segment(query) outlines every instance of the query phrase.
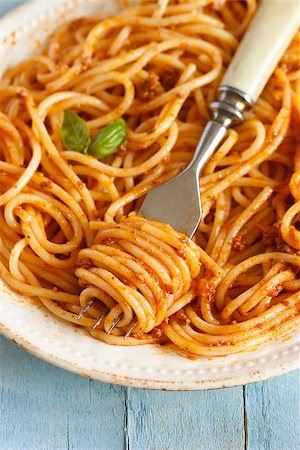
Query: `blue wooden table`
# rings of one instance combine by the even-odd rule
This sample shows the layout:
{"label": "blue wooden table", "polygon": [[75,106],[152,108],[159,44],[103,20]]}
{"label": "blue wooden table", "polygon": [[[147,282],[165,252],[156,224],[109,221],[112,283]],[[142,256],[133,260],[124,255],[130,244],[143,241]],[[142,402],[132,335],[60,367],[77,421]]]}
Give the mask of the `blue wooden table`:
{"label": "blue wooden table", "polygon": [[[165,392],[130,389],[92,381],[59,369],[37,359],[0,337],[0,450],[9,450],[146,450],[300,450],[299,419],[300,415],[299,371],[264,382],[228,389],[187,393],[183,392]],[[0,16],[22,2],[14,0],[0,0]]]}
{"label": "blue wooden table", "polygon": [[0,338],[0,450],[7,450],[159,450],[296,450],[300,449],[299,428],[299,373],[295,372],[260,383],[228,389],[210,391],[182,392],[144,391],[101,383],[80,377],[52,366],[26,353],[4,339]]}

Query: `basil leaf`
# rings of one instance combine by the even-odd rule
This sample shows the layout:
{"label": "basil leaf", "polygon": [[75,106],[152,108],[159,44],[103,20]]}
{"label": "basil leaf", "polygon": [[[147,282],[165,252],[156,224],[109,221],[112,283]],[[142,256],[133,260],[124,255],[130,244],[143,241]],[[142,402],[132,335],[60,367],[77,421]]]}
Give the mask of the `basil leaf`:
{"label": "basil leaf", "polygon": [[65,147],[70,150],[77,152],[87,154],[88,149],[91,142],[90,136],[89,129],[85,121],[77,115],[74,111],[70,110],[66,110],[64,113],[64,117],[62,126],[61,131],[61,136]]}
{"label": "basil leaf", "polygon": [[114,153],[125,140],[127,133],[127,129],[126,122],[122,119],[118,119],[106,127],[98,133],[93,140],[89,148],[88,153],[97,158],[103,158]]}

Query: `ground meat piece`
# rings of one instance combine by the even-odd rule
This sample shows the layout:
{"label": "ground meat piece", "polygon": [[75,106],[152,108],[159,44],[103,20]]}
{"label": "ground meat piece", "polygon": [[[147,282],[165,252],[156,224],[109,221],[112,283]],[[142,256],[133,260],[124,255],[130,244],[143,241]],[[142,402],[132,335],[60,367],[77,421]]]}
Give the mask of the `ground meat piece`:
{"label": "ground meat piece", "polygon": [[158,75],[157,74],[153,72],[149,72],[149,74],[147,78],[137,87],[137,95],[140,100],[145,101],[149,101],[155,98],[160,94],[163,92],[162,86],[161,86]]}
{"label": "ground meat piece", "polygon": [[132,334],[131,337],[133,337],[133,338],[141,340],[146,338],[147,336],[148,335],[142,332],[143,331],[139,331],[137,332]]}
{"label": "ground meat piece", "polygon": [[232,246],[234,250],[240,252],[244,250],[247,246],[247,240],[243,237],[244,236],[238,235],[233,238],[233,244]]}
{"label": "ground meat piece", "polygon": [[165,289],[166,294],[172,294],[174,293],[174,289],[172,285],[165,285],[164,289]]}
{"label": "ground meat piece", "polygon": [[179,249],[176,250],[176,252],[181,258],[186,259],[186,255],[184,250],[179,248]]}
{"label": "ground meat piece", "polygon": [[189,240],[188,238],[183,236],[179,236],[179,238],[178,238],[182,244],[187,245],[189,244]]}
{"label": "ground meat piece", "polygon": [[205,295],[207,295],[209,302],[213,302],[214,301],[214,297],[216,290],[214,286],[208,281],[204,279],[200,279],[197,289],[198,296]]}
{"label": "ground meat piece", "polygon": [[262,241],[263,245],[268,246],[274,246],[275,242],[275,238],[276,240],[280,235],[280,228],[279,223],[275,223],[274,225],[268,226],[263,227],[262,237]]}
{"label": "ground meat piece", "polygon": [[79,268],[89,269],[92,265],[91,261],[90,259],[85,257],[81,258],[79,257],[76,264],[76,267]]}
{"label": "ground meat piece", "polygon": [[275,238],[275,245],[276,251],[283,253],[294,254],[296,251],[291,248],[283,239],[280,235],[279,237]]}
{"label": "ground meat piece", "polygon": [[177,68],[172,67],[168,67],[170,68],[167,68],[161,73],[160,78],[160,82],[166,92],[174,88],[179,78],[180,72]]}
{"label": "ground meat piece", "polygon": [[109,246],[114,246],[116,244],[116,240],[111,238],[107,238],[109,239],[104,239],[101,243],[101,244]]}
{"label": "ground meat piece", "polygon": [[277,285],[275,286],[269,291],[268,292],[268,296],[272,297],[276,297],[281,291],[283,289],[281,285]]}
{"label": "ground meat piece", "polygon": [[179,320],[184,322],[188,324],[192,322],[191,321],[188,317],[184,312],[180,312],[182,313],[179,313],[178,318]]}
{"label": "ground meat piece", "polygon": [[152,333],[152,336],[155,338],[161,338],[163,335],[163,329],[162,331],[161,327],[158,327],[154,329]]}
{"label": "ground meat piece", "polygon": [[116,153],[117,156],[125,156],[127,153],[127,142],[126,140],[123,144],[122,143]]}
{"label": "ground meat piece", "polygon": [[80,70],[84,72],[91,68],[93,65],[93,63],[92,58],[88,57],[82,57],[80,60]]}
{"label": "ground meat piece", "polygon": [[17,89],[16,96],[18,99],[19,100],[24,104],[24,100],[28,95],[28,94],[25,88],[20,87],[20,88]]}
{"label": "ground meat piece", "polygon": [[145,275],[138,273],[135,274],[135,275],[137,279],[138,280],[142,282],[143,283],[145,283],[146,282]]}
{"label": "ground meat piece", "polygon": [[52,182],[50,182],[52,181],[48,179],[46,180],[41,182],[40,184],[40,188],[43,189],[47,189],[47,188],[51,187]]}
{"label": "ground meat piece", "polygon": [[70,22],[70,24],[68,26],[69,31],[74,32],[81,26],[84,20],[83,18],[80,18],[76,19]]}
{"label": "ground meat piece", "polygon": [[272,225],[263,227],[262,238],[262,243],[267,247],[271,247],[275,249],[276,251],[284,253],[293,254],[298,254],[297,250],[288,245],[284,240],[281,234],[280,225],[281,224],[277,222]]}
{"label": "ground meat piece", "polygon": [[220,340],[216,345],[217,347],[224,346],[230,346],[231,344],[231,342],[230,341]]}

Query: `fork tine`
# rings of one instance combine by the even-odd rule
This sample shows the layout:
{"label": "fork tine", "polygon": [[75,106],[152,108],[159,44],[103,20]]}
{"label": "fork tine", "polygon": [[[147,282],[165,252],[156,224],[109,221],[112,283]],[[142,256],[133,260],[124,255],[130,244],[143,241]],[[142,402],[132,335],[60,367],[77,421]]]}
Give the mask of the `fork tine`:
{"label": "fork tine", "polygon": [[94,299],[93,299],[89,301],[81,310],[77,317],[77,320],[80,320],[84,315],[93,305],[95,301]]}
{"label": "fork tine", "polygon": [[95,329],[100,325],[102,321],[109,311],[109,309],[107,308],[105,308],[95,324],[94,323],[93,329]]}
{"label": "fork tine", "polygon": [[137,324],[136,320],[130,327],[127,331],[124,337],[125,340],[130,336],[133,330]]}
{"label": "fork tine", "polygon": [[110,334],[114,329],[120,321],[122,316],[122,314],[120,314],[115,320],[112,324],[107,332],[107,334]]}

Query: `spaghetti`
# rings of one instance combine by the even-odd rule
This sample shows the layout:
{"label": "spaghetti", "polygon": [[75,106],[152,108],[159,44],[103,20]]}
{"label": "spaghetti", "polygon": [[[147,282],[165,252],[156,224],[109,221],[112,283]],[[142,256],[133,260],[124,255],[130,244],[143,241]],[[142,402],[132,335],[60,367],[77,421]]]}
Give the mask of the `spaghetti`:
{"label": "spaghetti", "polygon": [[[248,350],[299,325],[300,301],[300,146],[297,140],[300,112],[299,33],[294,39],[258,101],[243,123],[232,130],[205,167],[200,182],[204,216],[193,241],[167,225],[142,219],[137,216],[140,204],[148,191],[183,170],[189,162],[209,116],[208,106],[215,98],[217,88],[239,42],[257,7],[256,1],[161,0],[141,2],[138,6],[128,7],[115,16],[104,20],[82,18],[62,26],[47,42],[41,53],[8,70],[0,83],[0,183],[0,275],[11,288],[24,295],[37,298],[52,313],[64,320],[86,328],[94,338],[116,345],[137,345],[149,343],[171,343],[177,348],[195,355],[223,355]],[[127,125],[127,139],[113,154],[100,158],[66,148],[62,136],[64,114],[68,109],[85,121],[92,141],[107,126],[122,118]]]}

